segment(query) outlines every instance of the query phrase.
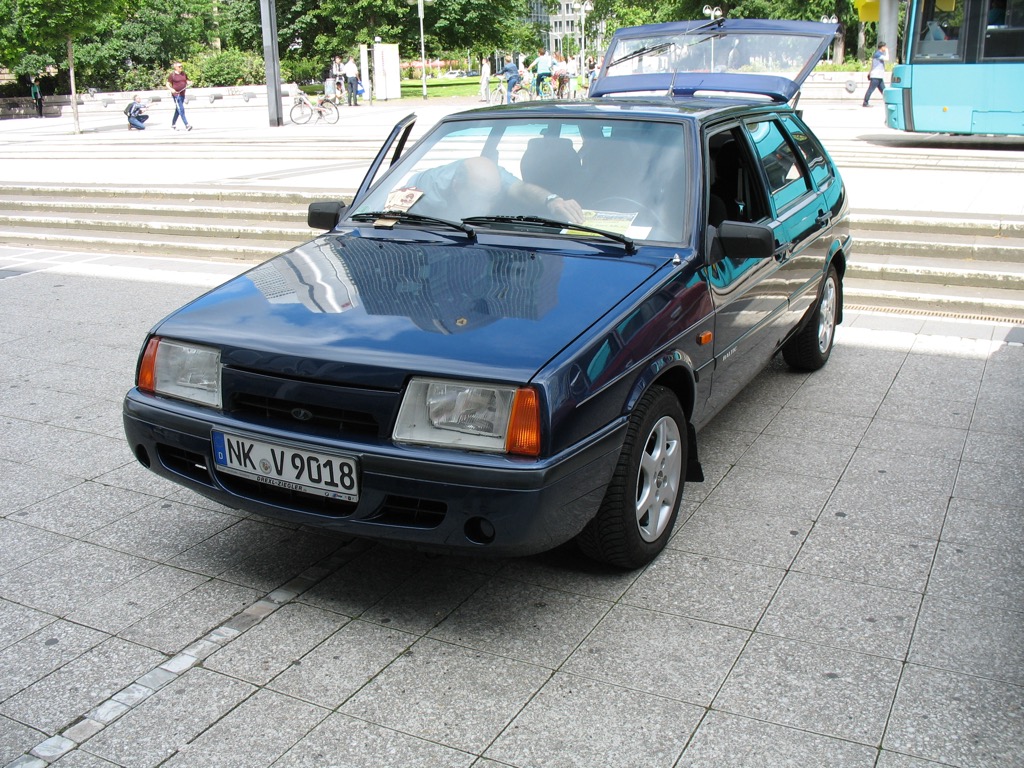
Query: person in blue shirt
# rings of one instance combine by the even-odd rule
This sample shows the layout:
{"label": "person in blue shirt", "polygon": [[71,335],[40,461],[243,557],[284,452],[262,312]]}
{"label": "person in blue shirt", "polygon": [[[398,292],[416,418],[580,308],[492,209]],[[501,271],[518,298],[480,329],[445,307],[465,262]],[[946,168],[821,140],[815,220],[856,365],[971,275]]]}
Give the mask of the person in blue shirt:
{"label": "person in blue shirt", "polygon": [[519,69],[513,62],[513,56],[508,53],[505,57],[505,63],[500,75],[506,80],[506,103],[511,104],[514,87],[518,85],[520,81]]}
{"label": "person in blue shirt", "polygon": [[863,101],[862,106],[866,107],[870,106],[869,101],[872,94],[877,89],[880,94],[884,92],[884,79],[886,71],[886,63],[889,58],[888,51],[886,43],[880,41],[877,45],[877,50],[873,53],[869,74],[869,85]]}

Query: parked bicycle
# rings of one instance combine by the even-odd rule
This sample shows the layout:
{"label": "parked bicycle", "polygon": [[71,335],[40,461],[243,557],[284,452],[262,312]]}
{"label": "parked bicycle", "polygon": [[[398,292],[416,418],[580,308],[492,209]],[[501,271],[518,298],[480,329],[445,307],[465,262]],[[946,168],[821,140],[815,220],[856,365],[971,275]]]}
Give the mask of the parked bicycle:
{"label": "parked bicycle", "polygon": [[292,122],[296,124],[306,124],[315,116],[317,121],[322,120],[332,125],[338,121],[339,113],[335,104],[325,96],[318,96],[315,105],[304,92],[299,91],[289,115]]}

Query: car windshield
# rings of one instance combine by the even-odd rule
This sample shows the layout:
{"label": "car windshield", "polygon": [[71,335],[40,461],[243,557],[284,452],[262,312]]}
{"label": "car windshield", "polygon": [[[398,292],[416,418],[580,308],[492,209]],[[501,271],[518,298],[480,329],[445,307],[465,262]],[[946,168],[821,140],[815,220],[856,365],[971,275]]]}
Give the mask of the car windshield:
{"label": "car windshield", "polygon": [[605,58],[609,63],[605,76],[625,76],[641,74],[718,73],[733,73],[777,75],[792,79],[807,66],[809,60],[813,59],[821,44],[818,36],[783,35],[757,32],[726,32],[710,25],[706,28],[669,34],[617,38]]}
{"label": "car windshield", "polygon": [[[638,240],[688,242],[689,195],[694,185],[686,180],[695,173],[693,160],[687,153],[686,127],[682,123],[593,118],[534,118],[460,121],[443,124],[416,144],[349,214],[354,217],[373,212],[401,211],[455,221],[474,217],[473,226],[479,231],[493,227],[514,227],[514,222],[481,222],[477,217],[539,217],[567,224],[578,223]],[[557,228],[575,236],[598,240],[602,237],[566,226]],[[583,212],[573,220],[562,201],[575,201]]]}

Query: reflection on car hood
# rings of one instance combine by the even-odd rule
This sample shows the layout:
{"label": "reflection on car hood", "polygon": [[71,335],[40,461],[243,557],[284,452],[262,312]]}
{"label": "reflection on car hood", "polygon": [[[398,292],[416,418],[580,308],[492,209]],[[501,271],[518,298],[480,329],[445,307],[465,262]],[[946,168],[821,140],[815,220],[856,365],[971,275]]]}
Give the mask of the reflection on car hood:
{"label": "reflection on car hood", "polygon": [[169,317],[157,330],[159,334],[223,347],[225,364],[289,375],[306,375],[368,386],[399,388],[409,372],[524,381],[650,275],[651,263],[478,245],[397,242],[329,234],[286,253],[229,282]]}

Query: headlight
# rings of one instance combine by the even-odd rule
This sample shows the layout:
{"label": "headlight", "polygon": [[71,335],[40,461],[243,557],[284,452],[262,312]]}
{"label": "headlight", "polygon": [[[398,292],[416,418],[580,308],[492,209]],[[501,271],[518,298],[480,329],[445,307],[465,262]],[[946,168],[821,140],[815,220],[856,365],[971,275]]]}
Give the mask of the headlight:
{"label": "headlight", "polygon": [[137,384],[140,390],[153,394],[177,398],[219,409],[222,405],[220,351],[217,349],[154,337],[148,342],[140,365]]}
{"label": "headlight", "polygon": [[409,384],[399,412],[394,434],[396,441],[499,453],[503,452],[534,456],[540,453],[540,424],[539,401],[536,391],[530,388],[423,378],[413,378]]}

